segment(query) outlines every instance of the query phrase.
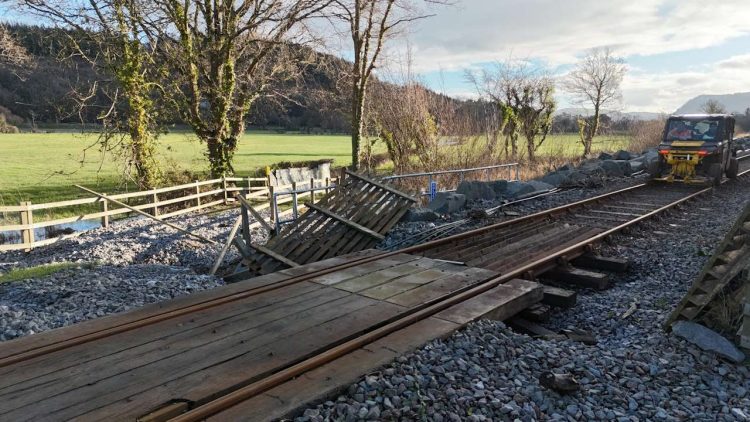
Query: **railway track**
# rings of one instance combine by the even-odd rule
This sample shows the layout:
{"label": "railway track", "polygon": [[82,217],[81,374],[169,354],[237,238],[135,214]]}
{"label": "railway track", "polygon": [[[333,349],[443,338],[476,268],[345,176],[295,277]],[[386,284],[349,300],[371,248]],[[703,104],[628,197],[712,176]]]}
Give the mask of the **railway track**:
{"label": "railway track", "polygon": [[[209,313],[216,309],[348,269],[355,269],[385,258],[409,254],[441,261],[459,262],[467,266],[493,271],[495,275],[426,301],[389,317],[385,317],[382,321],[302,358],[282,364],[271,371],[228,390],[219,391],[198,402],[181,403],[178,411],[158,411],[147,420],[198,421],[219,414],[260,394],[355,351],[389,335],[518,278],[531,279],[572,260],[590,250],[592,245],[615,233],[708,192],[713,188],[672,185],[641,184],[563,206],[392,252],[359,254],[327,262],[328,267],[312,265],[288,270],[286,278],[271,274],[261,277],[252,287],[229,285],[219,293],[209,291],[161,304],[152,305],[126,314],[98,319],[62,330],[56,330],[0,345],[0,371],[10,371],[30,365],[36,360],[95,342],[106,342],[108,338],[196,314]],[[741,175],[750,174],[750,159],[741,161],[744,170]],[[0,420],[5,410],[14,411],[0,404]]]}

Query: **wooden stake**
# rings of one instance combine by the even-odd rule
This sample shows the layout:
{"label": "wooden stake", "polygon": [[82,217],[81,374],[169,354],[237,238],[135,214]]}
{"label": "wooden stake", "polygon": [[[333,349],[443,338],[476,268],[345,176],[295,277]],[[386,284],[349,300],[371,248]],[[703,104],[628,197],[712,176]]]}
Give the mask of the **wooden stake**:
{"label": "wooden stake", "polygon": [[[215,262],[212,268],[209,273],[211,275],[215,275],[219,267],[223,261],[225,256],[237,233],[242,222],[242,219],[240,215],[235,222],[231,230],[228,238]],[[244,200],[241,195],[237,197]]]}

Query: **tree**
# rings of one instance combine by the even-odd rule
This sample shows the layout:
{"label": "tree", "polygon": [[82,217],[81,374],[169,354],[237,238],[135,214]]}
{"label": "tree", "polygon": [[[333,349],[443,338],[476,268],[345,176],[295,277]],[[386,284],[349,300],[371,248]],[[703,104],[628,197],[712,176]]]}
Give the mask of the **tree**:
{"label": "tree", "polygon": [[[352,42],[353,52],[353,59],[351,74],[351,90],[352,94],[351,121],[352,167],[355,172],[359,167],[360,161],[361,143],[365,121],[364,116],[368,85],[373,72],[379,62],[385,42],[401,27],[412,22],[429,16],[419,13],[413,6],[414,2],[410,0],[335,0],[330,15],[336,19],[345,22]],[[426,3],[448,3],[438,0],[427,0]]]}
{"label": "tree", "polygon": [[149,26],[156,39],[165,40],[159,44],[159,50],[169,70],[166,74],[173,79],[169,90],[175,94],[175,101],[183,119],[192,127],[199,139],[206,143],[211,175],[217,177],[233,173],[232,161],[240,138],[245,129],[245,119],[254,101],[267,92],[271,82],[287,78],[294,69],[292,44],[303,41],[299,32],[293,32],[301,23],[327,7],[333,0],[245,0],[241,1],[217,0],[209,2],[181,0],[154,0],[160,12],[159,19],[153,19]]}
{"label": "tree", "polygon": [[[78,93],[77,101],[82,109],[88,106],[99,107],[103,110],[98,116],[104,128],[100,137],[100,141],[104,149],[115,151],[124,159],[126,172],[141,189],[149,189],[158,183],[160,172],[156,155],[158,132],[158,109],[154,104],[154,97],[158,95],[158,85],[154,81],[153,71],[156,66],[153,51],[143,40],[143,16],[149,13],[147,4],[136,0],[86,0],[82,2],[70,2],[66,0],[26,0],[25,5],[36,13],[72,30],[65,32],[72,48],[72,59],[83,59],[111,80],[94,81],[85,92]],[[99,97],[96,93],[102,89],[110,99],[109,104],[90,104]],[[125,105],[124,116],[120,116],[120,103]]]}
{"label": "tree", "polygon": [[626,72],[626,67],[623,60],[614,56],[611,49],[593,49],[584,57],[579,62],[563,81],[563,88],[573,96],[581,104],[593,107],[594,114],[590,120],[584,119],[579,120],[581,141],[584,147],[583,157],[591,154],[593,139],[597,134],[600,122],[600,115],[604,107],[613,105],[621,100],[621,84]]}
{"label": "tree", "polygon": [[718,101],[713,99],[705,101],[701,107],[701,109],[704,113],[711,114],[723,114],[727,113],[726,107]]}
{"label": "tree", "polygon": [[[552,128],[553,119],[552,115],[555,108],[553,81],[544,69],[532,67],[529,63],[510,59],[505,62],[497,62],[494,67],[484,69],[478,74],[467,72],[467,79],[474,84],[479,94],[494,104],[501,123],[496,126],[498,133],[505,133],[505,156],[517,160],[519,152],[518,136],[523,135],[526,140],[526,153],[532,163],[536,157],[536,152],[546,139]],[[497,137],[489,137],[488,154],[494,154],[495,147],[491,141]]]}
{"label": "tree", "polygon": [[23,48],[10,33],[4,24],[0,24],[0,64],[7,66],[18,67],[28,65],[31,61],[31,57],[24,47]]}

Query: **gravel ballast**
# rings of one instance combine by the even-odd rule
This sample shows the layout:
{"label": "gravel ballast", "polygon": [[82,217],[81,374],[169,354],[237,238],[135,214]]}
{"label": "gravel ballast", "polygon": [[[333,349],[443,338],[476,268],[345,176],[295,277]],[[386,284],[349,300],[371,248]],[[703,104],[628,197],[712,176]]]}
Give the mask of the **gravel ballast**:
{"label": "gravel ballast", "polygon": [[223,281],[217,277],[196,274],[187,268],[159,265],[133,265],[126,267],[103,266],[94,268],[86,267],[65,269],[43,278],[0,283],[0,341],[8,340],[135,308],[140,306],[223,285]]}
{"label": "gravel ballast", "polygon": [[[744,206],[750,184],[746,179],[730,183],[667,214],[639,225],[627,233],[614,236],[599,249],[603,255],[629,258],[633,265],[626,274],[611,274],[615,286],[606,291],[580,290],[577,307],[567,310],[558,310],[547,327],[554,330],[577,328],[590,331],[599,341],[596,345],[586,345],[568,340],[540,340],[514,332],[500,322],[479,321],[443,340],[436,340],[352,384],[340,395],[320,404],[303,409],[296,415],[296,420],[429,420],[433,421],[494,420],[608,420],[629,421],[662,420],[741,421],[750,420],[750,366],[726,362],[663,330],[662,325]],[[547,370],[557,373],[572,373],[581,384],[580,392],[562,396],[539,385],[538,377]],[[626,318],[622,317],[634,302],[637,310]]]}
{"label": "gravel ballast", "polygon": [[[10,267],[27,267],[56,262],[96,262],[108,265],[156,264],[189,267],[203,274],[210,269],[239,214],[238,209],[221,212],[205,214],[190,214],[170,219],[170,222],[219,243],[214,245],[208,244],[179,232],[158,222],[142,217],[118,221],[105,228],[100,228],[84,232],[79,236],[57,242],[51,245],[33,249],[30,253],[18,252],[0,253],[0,261],[14,264],[2,268],[6,270]],[[264,229],[258,228],[252,231],[253,241],[264,244],[268,234]],[[224,261],[228,262],[239,256],[232,247]]]}

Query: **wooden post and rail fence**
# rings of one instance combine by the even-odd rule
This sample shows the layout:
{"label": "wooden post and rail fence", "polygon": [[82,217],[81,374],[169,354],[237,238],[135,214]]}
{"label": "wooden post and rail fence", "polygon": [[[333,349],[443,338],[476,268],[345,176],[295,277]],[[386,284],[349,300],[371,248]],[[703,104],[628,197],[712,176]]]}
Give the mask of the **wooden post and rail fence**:
{"label": "wooden post and rail fence", "polygon": [[[129,202],[130,207],[147,212],[162,219],[176,216],[228,203],[234,200],[234,195],[241,194],[248,200],[267,201],[254,207],[259,210],[271,207],[274,197],[273,192],[280,192],[304,185],[309,182],[298,182],[293,185],[270,186],[270,177],[259,178],[243,177],[225,177],[221,178],[149,190],[110,195],[103,193],[108,198],[122,202]],[[21,233],[21,243],[10,243],[0,244],[0,251],[23,250],[27,251],[37,247],[48,245],[60,240],[78,235],[79,233],[63,235],[39,240],[35,240],[35,229],[57,226],[87,220],[100,220],[102,226],[108,227],[113,216],[133,215],[133,210],[118,205],[107,199],[98,196],[78,199],[40,204],[25,202],[11,206],[0,206],[0,234],[11,232]],[[34,218],[46,215],[40,212],[68,207],[92,205],[99,204],[99,211],[48,220]],[[331,183],[331,179],[310,179],[311,189],[315,184],[327,186]],[[305,193],[287,198],[276,198],[275,205],[294,201]],[[19,224],[5,224],[1,221],[12,221],[14,214]]]}

